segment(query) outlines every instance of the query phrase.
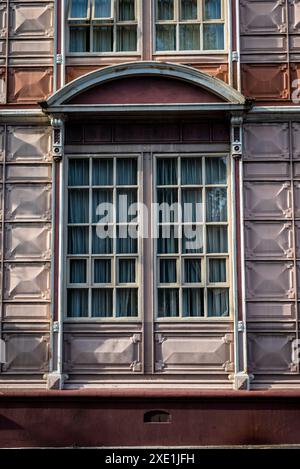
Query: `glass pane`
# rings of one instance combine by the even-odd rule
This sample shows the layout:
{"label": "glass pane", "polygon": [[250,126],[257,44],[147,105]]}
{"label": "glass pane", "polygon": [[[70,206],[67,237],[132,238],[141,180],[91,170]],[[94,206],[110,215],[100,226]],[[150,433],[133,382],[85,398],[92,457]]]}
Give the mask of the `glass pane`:
{"label": "glass pane", "polygon": [[172,222],[176,222],[178,219],[178,193],[177,189],[157,189],[157,203],[159,204],[158,211],[159,217],[159,222],[165,222],[163,223]]}
{"label": "glass pane", "polygon": [[111,260],[109,259],[95,259],[94,262],[94,283],[96,284],[100,283],[107,284],[111,283]]}
{"label": "glass pane", "polygon": [[135,0],[119,0],[118,3],[119,4],[118,9],[118,20],[121,21],[128,21],[135,20]]}
{"label": "glass pane", "polygon": [[207,203],[206,210],[206,216],[208,222],[223,222],[227,221],[227,188],[210,188],[206,190],[206,198],[207,196],[206,205]]}
{"label": "glass pane", "polygon": [[117,317],[138,317],[138,302],[137,289],[117,289],[117,300],[116,313]]}
{"label": "glass pane", "polygon": [[89,0],[72,0],[71,5],[70,18],[85,18],[87,17],[88,1]]}
{"label": "glass pane", "polygon": [[92,289],[92,317],[113,317],[113,291],[110,289]]}
{"label": "glass pane", "polygon": [[118,159],[117,162],[117,185],[137,185],[137,160],[135,159],[125,158],[123,159]]}
{"label": "glass pane", "polygon": [[160,259],[159,264],[160,262],[160,283],[176,283],[177,279],[177,264],[176,259]]}
{"label": "glass pane", "polygon": [[137,190],[117,190],[117,222],[123,223],[130,222],[137,218],[138,213],[137,212],[137,206],[135,205],[137,202]]}
{"label": "glass pane", "polygon": [[201,259],[184,259],[184,282],[187,283],[201,283]]}
{"label": "glass pane", "polygon": [[89,31],[90,31],[88,27],[70,27],[69,44],[69,48],[70,52],[89,52],[90,50],[89,39]]}
{"label": "glass pane", "polygon": [[202,158],[181,158],[181,185],[202,185]]}
{"label": "glass pane", "polygon": [[93,162],[93,185],[105,186],[108,185],[113,185],[113,160],[111,159],[94,159]]}
{"label": "glass pane", "polygon": [[68,209],[68,219],[69,223],[89,223],[89,190],[69,190]]}
{"label": "glass pane", "polygon": [[184,24],[179,26],[180,40],[180,50],[199,50],[200,48],[200,25],[198,24]]}
{"label": "glass pane", "polygon": [[166,226],[160,226],[159,229],[159,237],[157,246],[157,250],[159,254],[169,254],[178,253],[178,227],[176,227],[168,225]]}
{"label": "glass pane", "polygon": [[104,223],[108,223],[113,221],[113,215],[114,211],[113,202],[113,190],[102,190],[96,189],[98,190],[93,190],[93,196],[92,217],[93,223],[101,222]]}
{"label": "glass pane", "polygon": [[87,275],[86,260],[82,259],[79,260],[75,259],[71,259],[70,262],[70,283],[74,284],[85,283],[86,283],[87,279]]}
{"label": "glass pane", "polygon": [[94,14],[94,18],[110,18],[111,16],[111,0],[94,0],[95,9]]}
{"label": "glass pane", "polygon": [[183,227],[183,231],[182,236],[183,236],[182,243],[182,252],[185,253],[202,253],[203,251],[203,228],[200,226],[196,226],[186,225]]}
{"label": "glass pane", "polygon": [[176,26],[174,25],[165,25],[157,24],[156,27],[156,50],[159,51],[171,51],[176,50]]}
{"label": "glass pane", "polygon": [[193,190],[187,189],[189,190],[182,190],[182,199],[183,221],[186,222],[203,222],[203,213],[202,194],[202,190]]}
{"label": "glass pane", "polygon": [[97,227],[93,227],[92,244],[92,254],[111,254],[113,251],[113,227],[105,225],[104,226],[98,225]]}
{"label": "glass pane", "polygon": [[163,289],[159,288],[158,291],[158,317],[179,317],[179,289]]}
{"label": "glass pane", "polygon": [[103,27],[98,27],[93,29],[93,51],[96,52],[112,52],[113,50],[113,28],[110,26],[101,26]]}
{"label": "glass pane", "polygon": [[206,158],[205,164],[206,170],[206,184],[226,184],[227,182],[227,163],[226,158]]}
{"label": "glass pane", "polygon": [[209,282],[214,283],[226,282],[226,260],[224,259],[209,259]]}
{"label": "glass pane", "polygon": [[183,289],[183,317],[200,317],[204,316],[204,300],[203,289],[198,289],[192,288],[194,289]]}
{"label": "glass pane", "polygon": [[223,226],[208,226],[207,229],[207,252],[210,253],[227,253],[228,251],[228,244],[227,227]]}
{"label": "glass pane", "polygon": [[174,17],[174,0],[157,0],[157,20],[172,20]]}
{"label": "glass pane", "polygon": [[204,38],[204,50],[224,50],[224,25],[222,24],[204,24],[203,26]]}
{"label": "glass pane", "polygon": [[69,227],[68,230],[68,253],[71,254],[87,254],[89,250],[89,228],[87,227]]}
{"label": "glass pane", "polygon": [[88,290],[84,289],[69,289],[67,293],[67,317],[88,317]]}
{"label": "glass pane", "polygon": [[117,254],[136,254],[138,249],[137,234],[137,226],[130,227],[125,225],[117,227]]}
{"label": "glass pane", "polygon": [[119,52],[130,51],[136,51],[137,49],[137,28],[134,24],[133,26],[118,26],[117,29],[117,51]]}
{"label": "glass pane", "polygon": [[69,162],[69,173],[68,182],[69,186],[88,186],[89,184],[89,160],[87,159],[70,159]]}
{"label": "glass pane", "polygon": [[118,270],[119,278],[119,283],[135,283],[136,281],[136,274],[135,276],[136,268],[136,264],[135,259],[120,259],[119,262],[119,272]]}
{"label": "glass pane", "polygon": [[167,158],[165,159],[158,159],[157,162],[157,185],[177,185],[178,183],[177,163],[177,159],[175,158]]}
{"label": "glass pane", "polygon": [[197,19],[197,0],[180,0],[180,19],[183,20],[188,20]]}
{"label": "glass pane", "polygon": [[208,289],[208,316],[211,317],[229,316],[229,300],[228,289]]}
{"label": "glass pane", "polygon": [[217,19],[221,19],[222,12],[221,11],[221,4],[222,0],[205,0],[204,13],[204,19],[207,20]]}

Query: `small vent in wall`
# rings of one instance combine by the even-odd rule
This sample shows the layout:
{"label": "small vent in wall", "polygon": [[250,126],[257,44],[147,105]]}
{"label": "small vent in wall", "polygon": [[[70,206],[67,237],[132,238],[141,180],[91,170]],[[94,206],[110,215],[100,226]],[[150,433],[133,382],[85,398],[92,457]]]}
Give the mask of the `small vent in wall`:
{"label": "small vent in wall", "polygon": [[151,410],[153,411],[149,411],[144,414],[144,423],[171,423],[171,414],[165,411],[157,410]]}

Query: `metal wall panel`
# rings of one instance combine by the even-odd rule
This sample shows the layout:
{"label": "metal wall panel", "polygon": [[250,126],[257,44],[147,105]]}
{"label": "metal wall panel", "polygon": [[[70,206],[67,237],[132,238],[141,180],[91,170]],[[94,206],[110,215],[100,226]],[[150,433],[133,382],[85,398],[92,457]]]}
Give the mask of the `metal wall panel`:
{"label": "metal wall panel", "polygon": [[24,37],[28,36],[41,37],[51,37],[53,34],[53,7],[51,4],[39,3],[37,2],[33,4],[23,3],[15,3],[10,6],[10,35],[16,37]]}
{"label": "metal wall panel", "polygon": [[4,277],[4,298],[8,300],[50,300],[50,267],[49,263],[38,263],[36,264],[32,263],[15,263],[5,264]]}
{"label": "metal wall panel", "polygon": [[296,312],[295,303],[281,302],[257,302],[259,301],[251,302],[249,300],[247,307],[247,317],[249,322],[253,322],[257,323],[262,320],[267,321],[286,321],[295,320]]}
{"label": "metal wall panel", "polygon": [[285,64],[267,64],[263,65],[259,64],[242,64],[242,86],[244,95],[253,97],[265,101],[269,101],[288,100],[290,95],[289,65]]}
{"label": "metal wall panel", "polygon": [[49,260],[51,256],[51,224],[31,223],[30,224],[22,223],[18,223],[10,224],[6,223],[5,242],[5,259],[10,260],[26,260],[30,259],[41,260]]}
{"label": "metal wall panel", "polygon": [[244,127],[244,159],[268,159],[273,161],[277,159],[281,161],[282,159],[289,160],[289,129],[287,123],[272,124],[266,123],[261,123],[257,124],[246,124]]}
{"label": "metal wall panel", "polygon": [[248,334],[249,360],[250,371],[256,374],[268,373],[272,374],[281,373],[297,372],[295,365],[292,361],[292,344],[296,337],[295,334],[279,334],[273,333],[255,333]]}
{"label": "metal wall panel", "polygon": [[156,335],[155,360],[156,361],[155,368],[157,372],[173,372],[182,373],[207,371],[208,372],[228,372],[233,371],[233,352],[232,347],[233,339],[232,334],[193,334],[185,335],[165,332]]}
{"label": "metal wall panel", "polygon": [[22,67],[18,68],[9,68],[9,83],[8,100],[12,103],[31,103],[45,99],[52,93],[52,68],[38,67],[40,68],[26,67]]}
{"label": "metal wall panel", "polygon": [[240,12],[241,10],[240,25],[242,34],[266,34],[271,33],[275,34],[286,32],[286,15],[285,2],[280,0],[276,1],[272,0],[240,0]]}
{"label": "metal wall panel", "polygon": [[278,222],[245,222],[245,254],[247,258],[257,259],[284,258],[292,259],[294,254],[293,245],[294,247],[293,238],[293,227],[291,222],[286,223]]}
{"label": "metal wall panel", "polygon": [[248,218],[264,219],[281,218],[291,218],[292,214],[292,204],[291,187],[289,182],[258,182],[245,182],[244,186],[245,210],[245,217]]}
{"label": "metal wall panel", "polygon": [[14,185],[10,184],[6,186],[6,210],[5,215],[7,220],[21,221],[30,220],[38,221],[49,220],[51,213],[51,185],[46,185],[38,184],[30,186],[27,184]]}
{"label": "metal wall panel", "polygon": [[83,334],[66,334],[64,339],[65,351],[64,369],[68,372],[75,372],[111,373],[118,372],[129,373],[142,371],[142,361],[141,357],[142,351],[142,341],[141,334],[134,333],[130,335],[122,333],[119,334],[112,332],[108,334],[95,333]]}
{"label": "metal wall panel", "polygon": [[11,333],[12,334],[5,333],[3,336],[6,346],[7,362],[2,367],[2,372],[7,373],[20,373],[24,374],[37,373],[42,373],[48,371],[49,353],[49,335],[19,333],[15,334]]}
{"label": "metal wall panel", "polygon": [[7,137],[7,161],[12,162],[28,163],[33,162],[49,162],[51,158],[50,145],[51,134],[50,129],[37,126],[8,126]]}
{"label": "metal wall panel", "polygon": [[260,163],[252,162],[246,162],[244,165],[244,178],[247,180],[260,180],[264,181],[269,180],[285,180],[289,178],[290,174],[290,165],[287,163],[276,163],[269,161],[267,162],[258,162]]}

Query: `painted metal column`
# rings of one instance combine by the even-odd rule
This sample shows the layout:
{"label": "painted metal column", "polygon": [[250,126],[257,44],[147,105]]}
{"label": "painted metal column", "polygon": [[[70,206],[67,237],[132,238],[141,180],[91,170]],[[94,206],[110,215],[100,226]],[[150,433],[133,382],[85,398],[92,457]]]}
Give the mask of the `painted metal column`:
{"label": "painted metal column", "polygon": [[52,133],[53,176],[52,207],[52,221],[53,225],[52,232],[52,264],[51,287],[52,317],[50,334],[51,352],[50,372],[47,377],[47,385],[48,389],[63,389],[65,380],[68,376],[63,373],[63,329],[64,281],[64,179],[64,161],[63,157],[64,147],[64,116],[51,117]]}
{"label": "painted metal column", "polygon": [[245,289],[245,267],[244,244],[244,221],[243,208],[244,204],[243,195],[243,162],[242,158],[243,150],[243,119],[242,115],[234,115],[231,119],[231,135],[232,181],[232,189],[233,199],[232,203],[233,251],[234,262],[233,269],[234,325],[234,359],[235,371],[232,377],[233,382],[233,386],[235,390],[244,389],[250,389],[250,377],[248,373],[247,346],[247,333],[246,312]]}

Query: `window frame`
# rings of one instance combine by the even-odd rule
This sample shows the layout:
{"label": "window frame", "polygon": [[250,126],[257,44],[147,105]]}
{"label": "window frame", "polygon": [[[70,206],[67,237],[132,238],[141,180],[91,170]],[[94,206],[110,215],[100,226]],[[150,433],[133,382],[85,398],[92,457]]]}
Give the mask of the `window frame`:
{"label": "window frame", "polygon": [[[118,0],[112,0],[112,17],[100,19],[93,18],[95,0],[88,0],[88,11],[89,17],[81,25],[79,22],[73,26],[81,27],[85,27],[89,29],[90,50],[88,51],[76,52],[70,51],[70,30],[72,26],[72,21],[77,20],[69,18],[69,14],[71,7],[71,0],[70,0],[68,5],[65,23],[66,29],[66,42],[67,56],[78,57],[87,54],[90,56],[137,56],[141,55],[142,45],[142,4],[141,0],[135,0],[135,13],[136,17],[135,21],[123,21],[121,22],[117,20],[118,9],[117,4]],[[117,51],[116,46],[117,42],[116,37],[116,30],[119,25],[127,26],[136,25],[137,37],[137,48],[133,51]],[[92,50],[93,48],[93,30],[100,26],[111,26],[113,29],[113,50],[101,52]],[[101,23],[97,23],[97,21],[101,21]]]}
{"label": "window frame", "polygon": [[[157,253],[157,239],[152,239],[153,260],[153,319],[154,323],[193,323],[210,322],[233,321],[233,257],[232,222],[231,216],[232,212],[233,202],[231,194],[231,166],[232,164],[230,154],[225,152],[216,152],[210,153],[205,151],[196,153],[191,152],[162,153],[158,152],[153,154],[152,169],[152,201],[156,203],[157,179],[157,172],[156,170],[158,158],[187,158],[199,157],[203,158],[202,169],[205,164],[205,158],[214,157],[226,157],[227,165],[227,222],[211,222],[211,225],[226,225],[228,233],[228,252],[223,254],[221,253],[206,253],[206,247],[202,254],[192,253],[185,254],[181,253],[178,247],[178,254],[167,254],[166,257]],[[179,316],[173,317],[158,317],[158,287],[164,288],[164,285],[159,283],[159,258],[176,258],[177,284],[171,284],[170,288],[179,288]],[[182,296],[181,291],[185,288],[204,288],[204,316],[200,316],[186,317],[182,316]],[[228,304],[229,314],[226,316],[207,316],[207,290],[210,288],[228,288]],[[194,287],[189,284],[184,285],[184,281],[180,282],[179,269],[184,274],[184,258],[201,258],[201,283],[194,284]],[[210,283],[208,277],[209,273],[208,268],[209,258],[219,258],[226,259],[227,279],[227,283]],[[203,227],[210,225],[205,221],[206,201],[204,196],[202,201],[203,205]],[[203,245],[206,245],[205,228],[203,231]],[[201,184],[203,188],[211,186],[218,187],[218,184],[214,185]],[[179,191],[183,187],[178,184]],[[181,219],[176,223],[180,226]],[[222,187],[226,186],[223,183]],[[190,224],[195,226],[195,223]]]}
{"label": "window frame", "polygon": [[[131,254],[117,254],[115,247],[112,254],[93,254],[91,248],[91,227],[97,223],[88,222],[89,230],[89,253],[74,255],[68,253],[68,229],[69,225],[68,212],[68,201],[69,187],[68,183],[69,169],[69,160],[83,159],[87,158],[91,162],[94,159],[111,159],[114,161],[121,158],[137,158],[137,185],[131,186],[137,189],[137,202],[143,202],[143,188],[142,184],[143,174],[143,154],[138,152],[127,153],[110,152],[112,153],[91,154],[87,153],[77,154],[66,154],[63,161],[64,167],[64,231],[65,233],[63,246],[64,252],[64,291],[63,300],[64,322],[71,323],[80,323],[84,322],[93,323],[109,323],[114,324],[144,322],[144,309],[143,274],[144,270],[143,261],[143,238],[137,237],[137,253]],[[104,317],[92,316],[92,289],[98,289],[105,288],[104,285],[93,282],[94,267],[94,263],[93,259],[111,259],[111,283],[107,285],[107,289],[111,289],[115,290],[125,288],[133,288],[137,290],[137,316],[116,316],[116,295],[113,291],[113,317]],[[80,317],[76,317],[68,316],[68,290],[82,288],[88,290],[88,316]],[[136,282],[128,284],[118,282],[118,272],[116,266],[120,259],[127,259],[136,259]],[[87,259],[87,282],[84,284],[73,284],[69,282],[70,276],[70,259]],[[89,211],[91,215],[92,196],[93,188],[98,186],[91,185],[81,187],[89,190]],[[116,191],[123,186],[116,185],[116,163],[113,164],[114,182],[114,186],[106,186]],[[116,212],[114,209],[114,218],[112,223],[115,232],[117,227],[116,216]],[[92,166],[90,162],[89,172],[89,182],[91,183],[92,179]],[[142,214],[139,214],[139,226],[141,227],[143,223],[143,219]]]}
{"label": "window frame", "polygon": [[[174,20],[161,20],[157,21],[157,0],[152,0],[152,35],[153,41],[152,39],[153,56],[170,55],[223,55],[228,52],[228,21],[227,0],[221,0],[222,19],[218,20],[203,20],[204,0],[197,0],[197,20],[180,20],[179,12],[180,10],[180,0],[174,0]],[[200,24],[200,49],[194,50],[181,50],[179,47],[179,24]],[[203,24],[216,24],[216,23],[224,25],[224,49],[210,49],[208,50],[203,48]],[[176,49],[172,50],[164,50],[160,51],[156,49],[156,28],[157,24],[174,24],[176,27]]]}

